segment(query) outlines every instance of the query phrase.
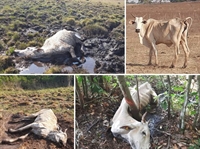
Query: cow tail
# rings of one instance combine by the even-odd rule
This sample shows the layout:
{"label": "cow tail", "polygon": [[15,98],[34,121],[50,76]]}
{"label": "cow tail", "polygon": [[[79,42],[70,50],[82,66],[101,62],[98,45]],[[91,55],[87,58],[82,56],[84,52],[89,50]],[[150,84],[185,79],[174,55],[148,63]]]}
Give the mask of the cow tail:
{"label": "cow tail", "polygon": [[[187,17],[184,21],[185,24],[187,22],[189,25],[188,29],[190,29],[192,24],[193,20],[191,17]],[[188,21],[188,20],[190,20],[189,24]]]}
{"label": "cow tail", "polygon": [[[183,21],[185,25],[183,33],[185,30],[188,38],[188,30],[191,28],[192,22],[193,21],[191,17],[188,17]],[[190,20],[189,22],[187,21]],[[187,30],[187,31],[186,32],[186,30]]]}

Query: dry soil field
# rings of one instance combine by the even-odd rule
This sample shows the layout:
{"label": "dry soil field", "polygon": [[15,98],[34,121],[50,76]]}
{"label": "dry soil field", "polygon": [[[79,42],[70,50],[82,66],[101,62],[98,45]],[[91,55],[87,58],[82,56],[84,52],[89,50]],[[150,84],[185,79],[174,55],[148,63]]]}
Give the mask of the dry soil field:
{"label": "dry soil field", "polygon": [[14,123],[12,122],[14,117],[17,118],[34,113],[40,110],[40,109],[49,108],[53,110],[58,119],[58,124],[63,130],[67,129],[68,138],[66,147],[62,147],[52,142],[38,137],[38,136],[31,134],[23,141],[19,141],[9,144],[0,144],[0,149],[59,149],[74,149],[74,106],[73,87],[62,87],[64,88],[59,88],[28,91],[22,90],[18,90],[0,91],[0,142],[5,139],[19,137],[23,133],[14,133],[16,134],[7,133],[8,128],[17,128],[26,125],[30,123],[25,122]]}
{"label": "dry soil field", "polygon": [[[199,66],[200,58],[200,2],[185,2],[181,3],[176,3],[154,4],[145,4],[141,5],[129,4],[127,5],[126,14],[126,73],[130,74],[131,73],[155,74],[162,73],[173,74],[171,73],[180,74],[193,74],[200,73],[200,64]],[[172,45],[170,48],[165,45],[161,44],[162,45],[157,45],[159,65],[155,67],[156,66],[147,66],[148,62],[149,56],[148,58],[149,49],[139,43],[139,39],[138,35],[134,30],[134,26],[130,25],[128,22],[133,19],[132,14],[135,16],[142,16],[146,14],[146,19],[151,18],[162,20],[167,20],[172,18],[177,17],[184,19],[187,17],[193,17],[193,22],[191,28],[189,29],[189,33],[188,44],[191,52],[188,63],[188,67],[184,69],[181,68],[183,64],[184,60],[184,53],[181,46],[180,51],[181,53],[178,60],[175,68],[169,68],[174,57],[174,48]],[[155,58],[153,55],[153,64],[155,62]]]}

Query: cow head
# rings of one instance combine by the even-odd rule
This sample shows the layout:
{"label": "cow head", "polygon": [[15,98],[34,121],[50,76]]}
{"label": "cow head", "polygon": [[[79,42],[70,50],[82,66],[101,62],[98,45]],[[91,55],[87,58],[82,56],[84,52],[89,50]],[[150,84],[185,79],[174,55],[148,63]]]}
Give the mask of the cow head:
{"label": "cow head", "polygon": [[146,22],[148,21],[144,20],[144,16],[142,17],[136,17],[132,16],[136,19],[134,20],[129,21],[129,24],[135,24],[135,31],[136,33],[140,33],[140,31],[142,27],[142,25],[148,23]]}
{"label": "cow head", "polygon": [[126,126],[122,126],[119,128],[123,129],[124,132],[122,133],[122,137],[126,139],[130,145],[131,145],[132,149],[149,149],[150,145],[150,133],[148,125],[148,122],[145,122],[144,118],[146,114],[147,113],[145,113],[142,118],[141,122],[137,122],[130,124],[124,125]]}
{"label": "cow head", "polygon": [[26,49],[22,50],[14,50],[14,54],[20,57],[27,58],[37,58],[41,57],[42,53],[44,52],[43,49],[42,49],[35,47],[27,47]]}
{"label": "cow head", "polygon": [[67,140],[67,135],[66,131],[64,132],[61,130],[57,131],[53,131],[48,134],[48,138],[52,141],[57,143],[63,146],[66,146]]}

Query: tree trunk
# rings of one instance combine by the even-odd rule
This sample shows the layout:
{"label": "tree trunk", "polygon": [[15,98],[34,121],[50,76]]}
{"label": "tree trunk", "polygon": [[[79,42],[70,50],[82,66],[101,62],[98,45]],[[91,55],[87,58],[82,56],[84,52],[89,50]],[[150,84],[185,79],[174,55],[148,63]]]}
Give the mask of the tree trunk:
{"label": "tree trunk", "polygon": [[131,93],[130,95],[130,91],[126,84],[124,76],[117,76],[117,78],[120,88],[127,103],[128,104],[131,111],[132,115],[134,118],[139,120],[140,118],[139,114],[139,110],[136,105],[133,99],[132,98]]}
{"label": "tree trunk", "polygon": [[83,80],[82,79],[83,85],[84,94],[86,98],[87,101],[89,99],[88,92],[88,88],[86,78],[86,76],[82,76]]}
{"label": "tree trunk", "polygon": [[180,116],[180,120],[179,129],[183,131],[184,133],[185,125],[185,118],[186,108],[188,103],[188,99],[190,91],[191,81],[193,76],[191,75],[189,75],[188,84],[187,82],[187,87],[185,95],[185,99],[182,110],[181,111]]}
{"label": "tree trunk", "polygon": [[197,112],[194,119],[193,126],[193,130],[194,128],[199,126],[200,114],[200,75],[197,76],[198,86],[198,95],[199,93],[198,106],[196,112],[197,110]]}
{"label": "tree trunk", "polygon": [[139,89],[138,80],[137,76],[135,76],[136,78],[136,86],[137,92],[138,100],[139,110],[138,108],[139,112],[141,109],[140,102]]}
{"label": "tree trunk", "polygon": [[84,104],[84,99],[79,86],[78,83],[78,81],[76,77],[75,76],[76,80],[76,93],[77,93],[80,104],[80,105],[83,110]]}
{"label": "tree trunk", "polygon": [[171,107],[170,109],[171,101],[171,84],[169,75],[167,75],[168,85],[169,83],[168,90],[168,121],[171,117],[171,112],[170,114]]}

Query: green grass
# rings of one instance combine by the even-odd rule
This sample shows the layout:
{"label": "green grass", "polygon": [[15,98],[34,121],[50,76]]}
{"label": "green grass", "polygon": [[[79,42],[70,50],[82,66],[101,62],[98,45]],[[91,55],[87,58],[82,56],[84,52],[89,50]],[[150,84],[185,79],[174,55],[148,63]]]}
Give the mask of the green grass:
{"label": "green grass", "polygon": [[108,32],[108,30],[104,27],[97,24],[93,24],[95,25],[88,25],[83,28],[84,33],[88,36],[94,37],[93,36],[95,37],[96,36],[105,36]]}
{"label": "green grass", "polygon": [[[55,28],[55,27],[59,29],[73,27],[71,28],[75,29],[79,28],[80,32],[84,32],[89,36],[88,38],[96,36],[104,37],[108,35],[114,36],[120,39],[124,36],[123,32],[117,31],[115,30],[122,25],[124,19],[124,15],[123,0],[83,0],[62,0],[62,4],[54,0],[33,0],[35,1],[25,0],[16,1],[10,0],[0,0],[0,20],[1,24],[0,45],[0,51],[3,51],[9,55],[13,52],[13,47],[17,49],[24,49],[30,46],[36,46],[41,47],[46,39],[49,37],[49,29]],[[24,34],[28,28],[37,28],[38,33],[32,33]],[[125,29],[121,28],[123,30]]]}

